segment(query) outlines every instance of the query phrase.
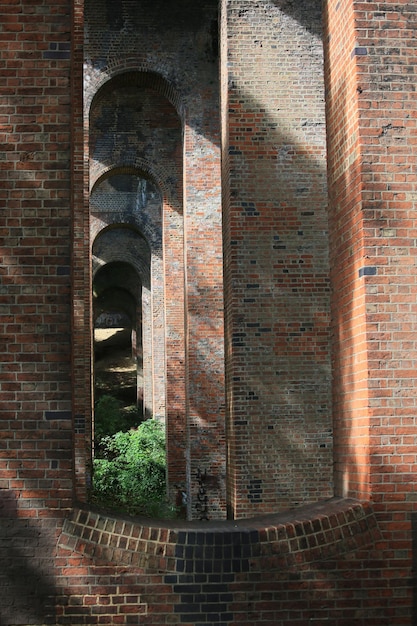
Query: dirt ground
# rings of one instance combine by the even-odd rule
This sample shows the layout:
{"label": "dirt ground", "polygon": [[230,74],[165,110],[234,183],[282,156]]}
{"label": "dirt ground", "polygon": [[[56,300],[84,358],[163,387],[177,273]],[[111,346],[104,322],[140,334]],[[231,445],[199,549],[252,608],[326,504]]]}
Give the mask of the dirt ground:
{"label": "dirt ground", "polygon": [[137,376],[140,384],[140,370],[137,374],[138,363],[131,353],[130,329],[120,328],[95,329],[94,336],[94,347],[95,357],[94,372],[95,398],[108,394],[115,396],[125,404],[136,404]]}

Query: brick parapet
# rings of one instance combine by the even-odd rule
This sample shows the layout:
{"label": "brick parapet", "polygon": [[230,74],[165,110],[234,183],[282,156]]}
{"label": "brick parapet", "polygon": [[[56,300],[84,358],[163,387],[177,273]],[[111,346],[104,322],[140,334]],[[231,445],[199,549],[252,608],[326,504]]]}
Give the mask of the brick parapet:
{"label": "brick parapet", "polygon": [[[130,624],[129,618],[145,624],[226,625],[262,623],[288,625],[313,619],[329,621],[336,626],[344,626],[347,620],[362,619],[364,624],[389,624],[390,614],[380,560],[374,556],[375,547],[381,539],[381,534],[371,505],[350,500],[332,499],[322,503],[281,514],[264,516],[248,520],[208,522],[164,522],[141,519],[125,519],[82,508],[75,509],[65,523],[58,544],[58,554],[64,568],[58,577],[57,624],[105,624],[108,619],[117,624]],[[373,599],[365,600],[355,577],[360,578]],[[361,570],[364,559],[368,568],[366,572]],[[79,580],[85,595],[80,594]],[[67,568],[72,561],[73,570]]]}
{"label": "brick parapet", "polygon": [[376,519],[371,506],[354,501],[335,498],[318,504],[306,506],[294,511],[245,520],[206,522],[187,522],[181,523],[119,518],[85,508],[74,509],[70,517],[65,520],[59,543],[60,547],[91,556],[97,561],[111,562],[116,565],[132,565],[148,571],[174,571],[195,572],[201,569],[206,572],[219,571],[248,571],[252,566],[260,570],[294,566],[301,561],[310,562],[324,560],[368,545],[381,538]]}

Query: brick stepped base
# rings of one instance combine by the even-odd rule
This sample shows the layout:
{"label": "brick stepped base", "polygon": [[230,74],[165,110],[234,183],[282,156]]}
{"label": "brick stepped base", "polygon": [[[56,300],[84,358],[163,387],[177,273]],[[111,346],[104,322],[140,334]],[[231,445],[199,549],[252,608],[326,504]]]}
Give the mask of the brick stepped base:
{"label": "brick stepped base", "polygon": [[[372,558],[375,542],[381,538],[372,507],[352,500],[333,499],[281,514],[260,517],[249,520],[172,523],[141,519],[124,519],[82,508],[76,508],[65,522],[59,542],[60,557],[79,560],[81,576],[73,581],[76,594],[71,591],[71,581],[66,580],[62,590],[62,606],[58,608],[58,624],[177,624],[194,626],[264,625],[310,624],[312,619],[334,624],[389,624],[385,583],[381,576],[382,564]],[[363,594],[364,585],[370,593]]]}

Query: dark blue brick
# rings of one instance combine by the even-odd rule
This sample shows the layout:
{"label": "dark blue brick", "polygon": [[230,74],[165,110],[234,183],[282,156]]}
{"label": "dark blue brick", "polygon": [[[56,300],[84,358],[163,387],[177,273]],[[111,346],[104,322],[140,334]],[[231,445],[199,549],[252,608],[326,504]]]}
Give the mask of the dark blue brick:
{"label": "dark blue brick", "polygon": [[173,575],[169,574],[171,575],[166,575],[164,578],[164,582],[167,584],[173,584],[177,583],[178,579],[179,578],[175,575]]}
{"label": "dark blue brick", "polygon": [[184,546],[178,545],[177,545],[175,547],[175,557],[179,558],[183,558],[184,554]]}

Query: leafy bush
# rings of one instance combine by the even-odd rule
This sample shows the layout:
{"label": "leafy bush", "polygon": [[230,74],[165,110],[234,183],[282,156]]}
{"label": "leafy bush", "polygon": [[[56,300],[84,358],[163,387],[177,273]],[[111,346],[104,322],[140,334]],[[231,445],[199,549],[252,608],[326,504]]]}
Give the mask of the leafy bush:
{"label": "leafy bush", "polygon": [[120,413],[120,403],[116,398],[110,395],[104,395],[95,403],[94,418],[95,437],[97,442],[107,435],[112,435],[123,429],[123,426]]}
{"label": "leafy bush", "polygon": [[166,498],[166,468],[165,437],[164,428],[158,421],[150,419],[142,423],[137,429],[124,432],[119,432],[102,438],[100,444],[100,453],[102,458],[96,458],[93,462],[93,484],[92,495],[94,501],[113,509],[122,510],[134,515],[138,514],[152,516],[170,516],[170,511],[165,502]]}
{"label": "leafy bush", "polygon": [[132,427],[137,426],[140,420],[137,407],[122,407],[118,399],[110,395],[102,395],[95,404],[94,418],[95,432],[95,439],[98,455],[100,455],[99,451],[102,439],[109,435],[113,435],[120,431],[127,430]]}

